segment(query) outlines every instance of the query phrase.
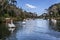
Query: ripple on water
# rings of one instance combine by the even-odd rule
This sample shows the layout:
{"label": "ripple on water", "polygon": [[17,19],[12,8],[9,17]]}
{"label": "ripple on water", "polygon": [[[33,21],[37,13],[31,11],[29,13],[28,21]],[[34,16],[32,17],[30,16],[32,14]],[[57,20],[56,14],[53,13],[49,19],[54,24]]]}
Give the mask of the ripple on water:
{"label": "ripple on water", "polygon": [[[20,28],[19,30],[18,29],[15,35],[14,34],[12,38],[15,37],[17,40],[60,40],[60,32],[57,32],[49,29],[49,22],[47,20],[38,19],[38,20],[28,20],[28,21],[26,21],[26,24],[20,26],[22,26],[22,29]],[[21,29],[21,30],[20,29]],[[12,39],[11,40],[12,40]],[[14,40],[14,39],[13,40]]]}

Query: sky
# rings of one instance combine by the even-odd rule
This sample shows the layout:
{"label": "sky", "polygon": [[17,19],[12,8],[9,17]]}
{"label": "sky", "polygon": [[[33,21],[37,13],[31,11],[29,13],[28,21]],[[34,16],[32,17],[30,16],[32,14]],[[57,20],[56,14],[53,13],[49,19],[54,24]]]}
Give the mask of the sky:
{"label": "sky", "polygon": [[56,3],[59,3],[60,1],[60,0],[16,0],[17,2],[17,7],[21,8],[26,11],[29,12],[37,13],[39,15],[43,14],[43,13],[47,11],[44,9],[47,9],[52,5]]}

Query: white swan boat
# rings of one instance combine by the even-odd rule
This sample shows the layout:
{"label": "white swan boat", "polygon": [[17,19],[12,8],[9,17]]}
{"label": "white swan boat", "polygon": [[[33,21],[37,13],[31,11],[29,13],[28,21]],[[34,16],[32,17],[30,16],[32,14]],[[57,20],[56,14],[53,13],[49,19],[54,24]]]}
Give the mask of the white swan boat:
{"label": "white swan boat", "polygon": [[52,22],[56,22],[56,20],[55,19],[51,19]]}
{"label": "white swan boat", "polygon": [[55,24],[57,23],[57,20],[53,19],[50,20]]}
{"label": "white swan boat", "polygon": [[12,23],[10,23],[12,24],[8,23],[8,27],[12,27],[11,28],[16,26]]}
{"label": "white swan boat", "polygon": [[11,19],[11,23],[8,23],[9,31],[11,31],[12,34],[13,32],[14,31],[16,26],[14,25],[12,20]]}
{"label": "white swan boat", "polygon": [[22,23],[23,24],[25,24],[27,20],[25,18]]}
{"label": "white swan boat", "polygon": [[6,20],[6,24],[8,28],[9,32],[10,30],[12,34],[15,29],[16,27],[14,24],[12,19],[10,18],[5,18]]}
{"label": "white swan boat", "polygon": [[11,22],[12,23],[8,23],[8,27],[12,28],[16,27],[13,23],[12,19]]}

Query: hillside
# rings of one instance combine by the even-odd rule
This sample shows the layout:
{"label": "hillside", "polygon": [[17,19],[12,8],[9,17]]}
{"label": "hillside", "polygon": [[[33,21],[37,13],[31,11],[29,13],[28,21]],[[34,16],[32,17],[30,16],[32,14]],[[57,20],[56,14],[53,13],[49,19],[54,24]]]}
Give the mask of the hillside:
{"label": "hillside", "polygon": [[17,2],[16,0],[0,0],[0,20],[1,18],[0,22],[1,21],[5,18],[10,17],[15,19],[13,20],[22,20],[26,18],[33,18],[37,17],[37,14],[35,13],[25,11],[24,12],[22,8],[19,8],[16,6]]}

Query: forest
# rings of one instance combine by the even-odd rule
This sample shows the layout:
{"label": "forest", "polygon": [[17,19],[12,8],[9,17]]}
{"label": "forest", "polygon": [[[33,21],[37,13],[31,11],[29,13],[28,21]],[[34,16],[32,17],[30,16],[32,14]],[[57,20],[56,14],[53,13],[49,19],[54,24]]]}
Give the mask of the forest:
{"label": "forest", "polygon": [[6,21],[3,19],[8,18],[13,18],[15,20],[22,20],[28,18],[36,18],[37,16],[37,14],[35,13],[25,11],[25,9],[23,12],[23,9],[16,6],[17,5],[17,1],[15,0],[0,0],[0,23]]}

